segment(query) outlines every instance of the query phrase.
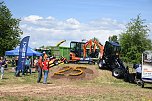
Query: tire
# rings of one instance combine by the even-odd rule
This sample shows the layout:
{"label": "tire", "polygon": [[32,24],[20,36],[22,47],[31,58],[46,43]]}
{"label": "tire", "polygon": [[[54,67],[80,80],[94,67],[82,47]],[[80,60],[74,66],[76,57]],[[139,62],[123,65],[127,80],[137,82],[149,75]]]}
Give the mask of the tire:
{"label": "tire", "polygon": [[124,80],[125,82],[129,82],[129,76],[126,72],[124,75]]}
{"label": "tire", "polygon": [[120,68],[116,68],[112,70],[112,76],[116,77],[117,78],[122,78],[123,76],[123,70],[119,69]]}
{"label": "tire", "polygon": [[91,65],[94,63],[91,61],[89,61],[88,64]]}
{"label": "tire", "polygon": [[103,69],[104,68],[103,64],[103,60],[99,60],[98,67],[99,65],[99,69]]}
{"label": "tire", "polygon": [[129,74],[129,83],[135,83],[135,79],[134,75]]}
{"label": "tire", "polygon": [[56,59],[54,62],[55,65],[58,65],[58,61]]}
{"label": "tire", "polygon": [[66,64],[68,64],[68,61],[66,60],[63,62]]}

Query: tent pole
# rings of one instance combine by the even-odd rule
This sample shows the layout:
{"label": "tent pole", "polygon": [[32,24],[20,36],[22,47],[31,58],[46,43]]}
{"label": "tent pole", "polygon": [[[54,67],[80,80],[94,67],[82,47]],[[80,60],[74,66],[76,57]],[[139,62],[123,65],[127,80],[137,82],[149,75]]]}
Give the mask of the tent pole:
{"label": "tent pole", "polygon": [[32,56],[32,68],[33,66],[33,54]]}

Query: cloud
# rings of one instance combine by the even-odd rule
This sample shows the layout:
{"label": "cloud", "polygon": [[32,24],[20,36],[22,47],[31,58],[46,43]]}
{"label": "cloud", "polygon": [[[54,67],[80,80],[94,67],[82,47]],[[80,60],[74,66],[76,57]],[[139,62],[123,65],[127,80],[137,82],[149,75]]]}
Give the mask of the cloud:
{"label": "cloud", "polygon": [[79,25],[80,23],[80,22],[73,18],[68,19],[66,20],[68,24],[75,25]]}
{"label": "cloud", "polygon": [[31,15],[27,17],[24,17],[24,20],[28,22],[37,22],[35,21],[39,20],[44,18],[36,15]]}
{"label": "cloud", "polygon": [[54,46],[59,42],[63,40],[68,40],[62,45],[69,46],[71,40],[72,41],[80,41],[83,39],[89,40],[90,39],[95,37],[98,38],[101,43],[104,44],[107,39],[108,41],[108,37],[114,35],[119,35],[125,28],[125,23],[119,22],[116,20],[115,20],[108,18],[103,18],[90,21],[86,23],[83,23],[78,20],[74,18],[70,18],[65,20],[60,20],[55,18],[51,16],[45,18],[40,16],[35,15],[32,15],[22,18],[21,22],[20,27],[23,31],[23,33],[24,33],[22,37],[29,35],[30,35],[30,41],[29,46],[33,47],[34,48],[39,47],[43,45],[48,46],[46,45]]}

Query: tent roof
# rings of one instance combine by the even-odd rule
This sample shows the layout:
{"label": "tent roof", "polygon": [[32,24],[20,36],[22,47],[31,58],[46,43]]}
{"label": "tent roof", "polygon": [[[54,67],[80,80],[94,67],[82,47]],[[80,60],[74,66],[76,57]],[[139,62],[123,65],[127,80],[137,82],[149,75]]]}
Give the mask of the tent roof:
{"label": "tent roof", "polygon": [[[18,56],[19,54],[19,46],[18,46],[13,50],[7,51],[6,50],[5,55],[10,56]],[[41,53],[36,51],[29,47],[28,46],[27,52],[27,56],[41,56],[43,54]]]}

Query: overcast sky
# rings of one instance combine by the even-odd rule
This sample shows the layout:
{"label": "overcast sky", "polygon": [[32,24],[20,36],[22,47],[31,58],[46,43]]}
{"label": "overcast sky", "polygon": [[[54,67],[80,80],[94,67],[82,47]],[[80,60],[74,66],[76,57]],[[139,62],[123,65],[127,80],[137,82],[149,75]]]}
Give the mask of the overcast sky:
{"label": "overcast sky", "polygon": [[[5,0],[5,3],[7,6],[11,11],[13,15],[13,17],[22,19],[21,20],[20,27],[23,31],[23,33],[24,33],[22,37],[29,35],[30,35],[30,41],[29,45],[33,48],[35,48],[44,45],[48,45],[52,46],[56,45],[59,41],[63,40],[67,40],[68,41],[63,44],[63,46],[69,46],[70,41],[80,41],[84,39],[88,40],[96,36],[103,45],[106,40],[108,40],[108,37],[114,35],[118,35],[125,30],[125,25],[129,22],[131,18],[135,18],[138,14],[141,14],[142,19],[146,19],[146,24],[148,24],[149,29],[152,31],[152,0],[42,0]],[[149,33],[151,40],[152,38],[152,32],[151,32]]]}

